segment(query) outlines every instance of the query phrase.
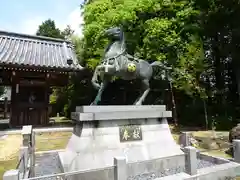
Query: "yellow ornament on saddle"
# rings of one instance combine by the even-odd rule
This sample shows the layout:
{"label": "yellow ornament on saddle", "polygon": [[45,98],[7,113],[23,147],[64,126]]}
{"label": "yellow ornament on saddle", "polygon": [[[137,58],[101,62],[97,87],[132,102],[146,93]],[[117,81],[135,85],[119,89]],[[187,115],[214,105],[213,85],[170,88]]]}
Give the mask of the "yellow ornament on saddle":
{"label": "yellow ornament on saddle", "polygon": [[133,72],[137,71],[136,70],[136,64],[132,63],[128,63],[127,67],[127,71],[132,73]]}

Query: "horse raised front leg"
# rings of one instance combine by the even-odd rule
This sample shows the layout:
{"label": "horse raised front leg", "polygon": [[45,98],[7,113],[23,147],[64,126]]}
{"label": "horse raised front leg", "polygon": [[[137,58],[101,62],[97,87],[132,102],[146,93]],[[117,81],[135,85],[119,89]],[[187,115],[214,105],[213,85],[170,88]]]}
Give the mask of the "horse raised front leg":
{"label": "horse raised front leg", "polygon": [[103,82],[102,82],[98,91],[98,93],[94,100],[91,104],[92,105],[97,105],[101,100],[102,94],[106,87],[108,83],[109,82],[105,81]]}
{"label": "horse raised front leg", "polygon": [[142,82],[143,88],[143,93],[142,93],[134,104],[135,105],[142,105],[142,104],[145,100],[145,99],[147,96],[150,90],[149,81],[148,79],[144,79]]}

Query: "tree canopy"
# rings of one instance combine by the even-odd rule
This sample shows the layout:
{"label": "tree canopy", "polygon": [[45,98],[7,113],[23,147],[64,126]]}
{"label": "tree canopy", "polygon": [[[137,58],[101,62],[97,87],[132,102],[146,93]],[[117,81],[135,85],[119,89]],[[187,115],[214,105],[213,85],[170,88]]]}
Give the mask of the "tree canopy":
{"label": "tree canopy", "polygon": [[[63,112],[63,110],[66,115],[69,110],[69,103],[71,103],[72,96],[71,96],[73,89],[74,86],[71,81],[66,87],[60,87],[62,88],[57,87],[53,87],[52,89],[52,93],[50,96],[50,104],[54,107],[53,109],[57,112]],[[49,19],[45,21],[40,25],[39,26],[36,35],[40,36],[44,36],[48,37],[57,38],[63,39],[70,40],[73,38],[73,41],[76,45],[77,49],[80,49],[78,48],[79,42],[78,44],[79,38],[75,37],[74,38],[72,37],[74,32],[68,24],[65,29],[62,31],[58,28],[56,27],[55,22],[54,20]]]}
{"label": "tree canopy", "polygon": [[[238,1],[209,0],[122,0],[93,0],[84,2],[84,35],[82,57],[89,67],[94,68],[101,58],[103,54],[103,49],[106,44],[106,39],[102,38],[101,34],[104,29],[113,26],[117,26],[121,25],[126,33],[128,53],[150,61],[156,60],[165,62],[173,67],[172,78],[173,76],[174,93],[176,98],[178,110],[178,116],[183,121],[192,120],[197,111],[201,120],[197,120],[193,122],[201,124],[204,118],[214,119],[218,119],[219,124],[229,124],[229,121],[224,119],[231,119],[235,122],[238,121],[239,107],[239,99],[238,92],[240,89],[240,85],[239,81],[240,77],[239,45],[240,41],[239,37],[239,25],[238,21],[240,5]],[[193,115],[189,114],[189,110],[192,110]]]}
{"label": "tree canopy", "polygon": [[36,35],[41,36],[43,36],[55,38],[61,38],[61,39],[65,37],[62,34],[60,29],[56,27],[55,22],[54,20],[49,19],[45,21],[40,25],[39,24],[38,31],[37,29]]}
{"label": "tree canopy", "polygon": [[[240,111],[239,95],[240,89],[240,50],[240,25],[237,20],[240,14],[240,5],[239,1],[235,0],[228,1],[224,0],[86,0],[82,6],[84,19],[83,32],[84,36],[82,40],[75,36],[72,38],[75,48],[76,53],[82,64],[93,70],[102,58],[107,41],[102,35],[104,29],[114,26],[121,26],[125,33],[127,48],[128,53],[150,62],[155,60],[163,62],[173,67],[171,74],[173,87],[172,91],[161,81],[151,81],[153,92],[147,99],[147,103],[154,104],[153,100],[162,99],[161,103],[167,104],[169,108],[177,107],[177,116],[180,123],[199,125],[209,125],[216,120],[218,128],[226,128],[231,126],[238,122]],[[109,97],[114,97],[114,104],[132,104],[129,100],[136,95],[132,84],[118,80],[109,87],[103,99],[112,99]],[[71,85],[71,97],[77,105],[86,103],[90,103],[91,99],[80,101],[81,97],[92,96],[90,89],[89,77],[81,86],[76,86],[77,80]],[[63,39],[67,37],[64,33],[60,33]],[[57,30],[50,34],[55,36]],[[54,27],[50,20],[50,27]],[[126,93],[130,94],[125,99]],[[84,91],[81,88],[86,87]],[[64,32],[72,32],[67,30]]]}
{"label": "tree canopy", "polygon": [[[85,23],[84,30],[84,58],[88,63],[90,67],[94,67],[101,58],[103,53],[103,49],[106,44],[106,39],[101,38],[102,31],[107,28],[113,26],[122,26],[126,34],[128,53],[139,57],[148,61],[163,61],[174,67],[173,77],[175,87],[182,89],[191,94],[194,92],[200,93],[200,89],[197,78],[204,71],[205,67],[203,63],[204,59],[204,54],[202,46],[202,41],[199,35],[198,17],[200,13],[200,11],[193,7],[194,1],[167,1],[145,0],[120,0],[116,1],[108,0],[97,0],[86,4],[84,8],[84,19]],[[195,57],[194,53],[198,54]]]}

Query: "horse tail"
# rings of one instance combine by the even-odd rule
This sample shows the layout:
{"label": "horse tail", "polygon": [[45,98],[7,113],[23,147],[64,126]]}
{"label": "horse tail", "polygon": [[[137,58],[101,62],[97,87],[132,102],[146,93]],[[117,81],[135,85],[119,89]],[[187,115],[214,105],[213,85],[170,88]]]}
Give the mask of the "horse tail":
{"label": "horse tail", "polygon": [[149,65],[154,66],[160,66],[158,67],[164,66],[162,65],[164,64],[159,61],[155,61]]}
{"label": "horse tail", "polygon": [[165,66],[162,62],[158,61],[155,61],[149,65],[152,66],[153,72],[153,79],[159,79],[159,76],[162,76],[164,73],[164,71],[167,71],[171,69],[170,67]]}
{"label": "horse tail", "polygon": [[162,66],[162,63],[159,61],[155,61],[151,63],[150,66],[151,66],[153,71],[152,78],[154,79],[158,79],[159,74],[161,74],[161,68],[158,68]]}
{"label": "horse tail", "polygon": [[170,66],[164,65],[162,62],[158,61],[154,61],[154,62],[150,64],[150,65],[154,67],[155,66],[157,66],[167,71],[172,70],[172,67]]}

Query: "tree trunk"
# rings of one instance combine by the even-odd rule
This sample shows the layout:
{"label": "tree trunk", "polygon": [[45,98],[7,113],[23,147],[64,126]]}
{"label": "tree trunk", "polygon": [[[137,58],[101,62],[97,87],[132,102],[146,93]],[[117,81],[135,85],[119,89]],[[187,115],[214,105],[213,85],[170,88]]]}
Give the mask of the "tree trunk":
{"label": "tree trunk", "polygon": [[178,126],[177,113],[175,99],[172,86],[172,83],[171,82],[169,83],[171,95],[172,104],[173,118],[175,126]]}
{"label": "tree trunk", "polygon": [[8,106],[8,99],[6,96],[4,99],[4,111],[3,118],[6,119],[7,118]]}
{"label": "tree trunk", "polygon": [[208,123],[209,125],[208,121],[208,117],[206,103],[204,99],[203,102],[204,110],[205,120],[206,130],[208,130]]}

